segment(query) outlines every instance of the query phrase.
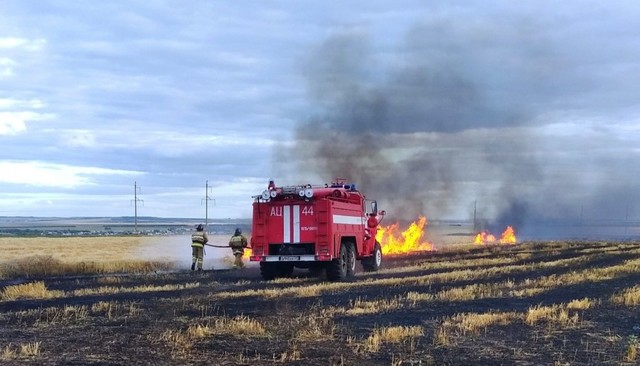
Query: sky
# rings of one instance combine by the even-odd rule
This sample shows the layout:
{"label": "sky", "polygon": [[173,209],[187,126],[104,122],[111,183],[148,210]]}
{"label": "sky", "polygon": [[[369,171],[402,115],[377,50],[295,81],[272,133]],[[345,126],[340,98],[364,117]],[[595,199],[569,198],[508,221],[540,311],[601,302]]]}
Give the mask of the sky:
{"label": "sky", "polygon": [[635,1],[394,1],[349,1],[329,5],[326,1],[218,2],[196,0],[182,3],[167,0],[121,1],[3,0],[0,4],[0,216],[133,216],[134,191],[139,199],[138,215],[164,217],[204,217],[207,206],[209,218],[245,218],[251,215],[252,196],[262,193],[270,177],[278,184],[322,184],[341,176],[350,180],[397,219],[408,220],[418,217],[468,219],[474,210],[489,221],[522,223],[563,219],[640,220],[640,148],[640,5]]}

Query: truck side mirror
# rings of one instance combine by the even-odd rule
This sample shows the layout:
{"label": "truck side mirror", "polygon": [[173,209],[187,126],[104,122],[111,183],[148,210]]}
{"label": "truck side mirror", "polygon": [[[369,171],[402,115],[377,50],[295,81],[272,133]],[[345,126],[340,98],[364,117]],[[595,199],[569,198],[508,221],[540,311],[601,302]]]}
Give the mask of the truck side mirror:
{"label": "truck side mirror", "polygon": [[377,215],[378,214],[377,201],[372,201],[371,204],[372,213],[373,215]]}

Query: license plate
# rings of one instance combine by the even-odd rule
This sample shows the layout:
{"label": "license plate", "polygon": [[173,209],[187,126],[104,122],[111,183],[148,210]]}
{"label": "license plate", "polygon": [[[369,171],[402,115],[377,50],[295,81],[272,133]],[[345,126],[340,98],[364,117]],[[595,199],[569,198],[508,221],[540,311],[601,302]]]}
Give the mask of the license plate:
{"label": "license plate", "polygon": [[298,256],[280,256],[279,259],[279,261],[299,261],[300,259],[300,257]]}

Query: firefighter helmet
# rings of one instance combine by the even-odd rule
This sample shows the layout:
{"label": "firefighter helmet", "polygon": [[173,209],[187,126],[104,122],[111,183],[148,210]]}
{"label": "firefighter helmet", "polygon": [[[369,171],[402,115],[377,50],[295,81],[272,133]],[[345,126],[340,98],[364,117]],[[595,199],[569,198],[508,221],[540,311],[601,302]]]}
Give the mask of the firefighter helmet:
{"label": "firefighter helmet", "polygon": [[237,235],[241,235],[242,233],[241,229],[240,228],[236,228],[235,231],[234,235],[237,236]]}
{"label": "firefighter helmet", "polygon": [[203,231],[203,229],[204,229],[202,224],[198,224],[196,228],[197,231]]}

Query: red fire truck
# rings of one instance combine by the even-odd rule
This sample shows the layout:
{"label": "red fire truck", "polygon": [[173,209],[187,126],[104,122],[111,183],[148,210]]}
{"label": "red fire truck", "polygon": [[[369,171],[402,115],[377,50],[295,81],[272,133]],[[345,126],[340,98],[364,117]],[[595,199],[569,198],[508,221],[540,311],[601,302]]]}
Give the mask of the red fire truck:
{"label": "red fire truck", "polygon": [[[260,262],[261,275],[266,280],[290,276],[295,268],[305,268],[318,275],[325,271],[328,279],[332,281],[339,281],[352,277],[356,270],[356,260],[360,260],[365,271],[378,271],[382,261],[381,245],[375,239],[379,223],[386,212],[377,210],[377,202],[366,200],[365,196],[357,190],[355,184],[345,184],[343,179],[333,183],[322,185],[302,185],[277,187],[271,180],[267,189],[260,195],[254,197],[251,243],[252,253],[250,260]],[[366,210],[369,202],[371,211]]]}

